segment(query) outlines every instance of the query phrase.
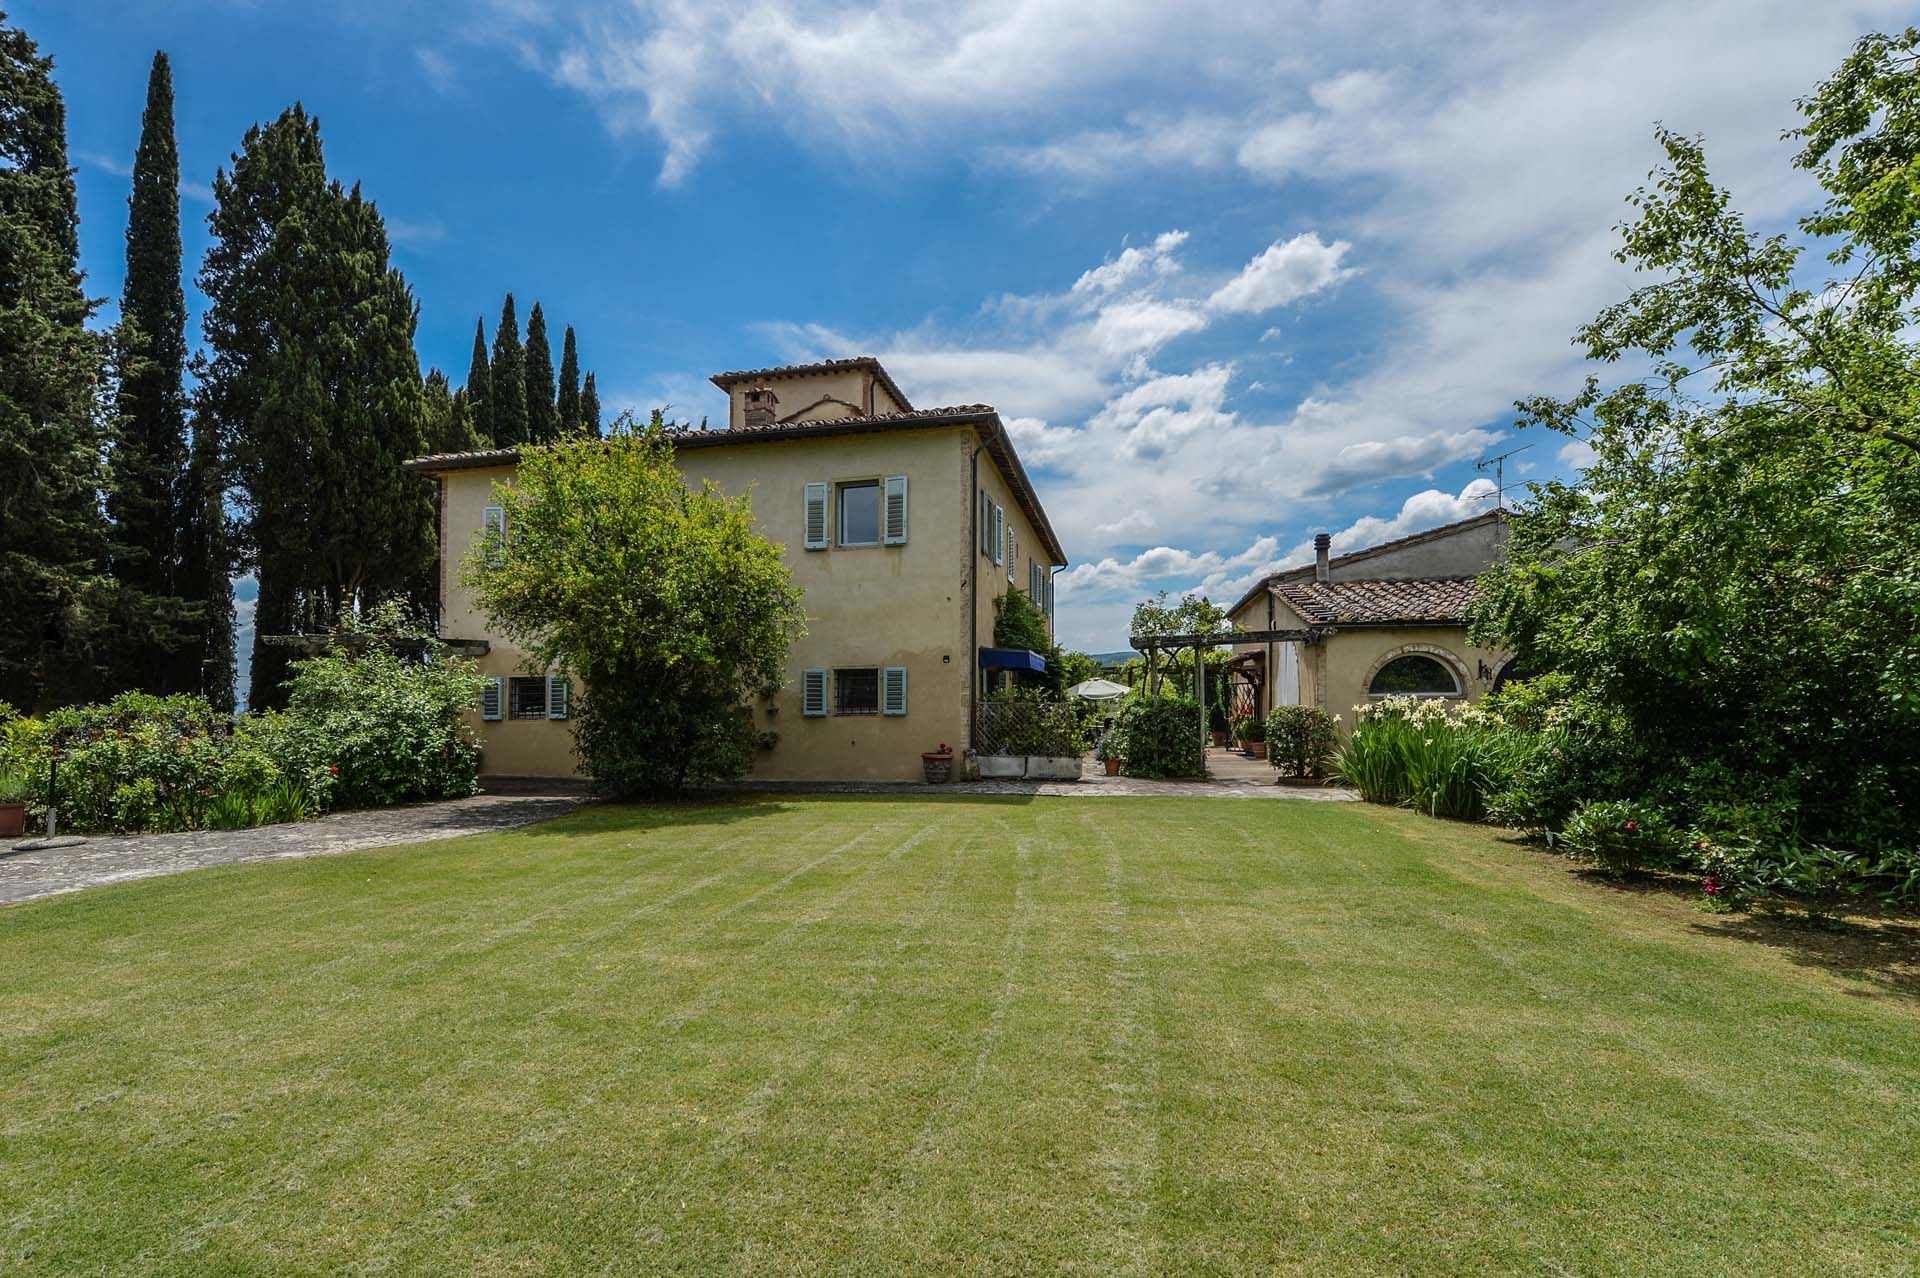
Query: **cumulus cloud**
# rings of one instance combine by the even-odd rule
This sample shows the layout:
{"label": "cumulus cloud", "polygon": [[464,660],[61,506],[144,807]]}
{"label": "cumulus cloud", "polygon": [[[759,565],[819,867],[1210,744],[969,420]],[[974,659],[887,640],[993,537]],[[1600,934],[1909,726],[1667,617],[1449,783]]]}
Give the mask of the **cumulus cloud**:
{"label": "cumulus cloud", "polygon": [[1352,246],[1346,242],[1323,243],[1316,232],[1304,232],[1282,243],[1276,242],[1252,259],[1239,274],[1216,290],[1208,300],[1208,306],[1218,312],[1263,313],[1327,288],[1355,272],[1340,263]]}

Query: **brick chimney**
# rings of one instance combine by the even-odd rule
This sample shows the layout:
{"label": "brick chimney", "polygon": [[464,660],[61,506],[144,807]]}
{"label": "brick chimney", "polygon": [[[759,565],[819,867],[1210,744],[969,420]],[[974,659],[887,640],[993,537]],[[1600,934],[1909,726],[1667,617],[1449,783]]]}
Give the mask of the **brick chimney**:
{"label": "brick chimney", "polygon": [[1330,581],[1330,533],[1322,532],[1314,536],[1315,564],[1315,580],[1319,583],[1326,583]]}
{"label": "brick chimney", "polygon": [[764,382],[746,390],[742,423],[743,428],[750,429],[769,427],[775,424],[777,397]]}

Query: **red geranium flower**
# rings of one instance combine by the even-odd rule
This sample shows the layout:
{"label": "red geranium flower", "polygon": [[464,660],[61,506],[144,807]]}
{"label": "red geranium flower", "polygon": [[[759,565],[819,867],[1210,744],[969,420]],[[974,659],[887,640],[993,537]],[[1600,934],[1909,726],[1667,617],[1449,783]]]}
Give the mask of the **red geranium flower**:
{"label": "red geranium flower", "polygon": [[1623,825],[1626,832],[1632,833],[1637,831],[1637,822],[1633,820],[1629,820]]}
{"label": "red geranium flower", "polygon": [[1702,882],[1702,890],[1708,895],[1717,895],[1721,890],[1722,886],[1714,876],[1706,876]]}
{"label": "red geranium flower", "polygon": [[329,765],[329,773],[336,775],[339,773],[339,769],[337,765]]}

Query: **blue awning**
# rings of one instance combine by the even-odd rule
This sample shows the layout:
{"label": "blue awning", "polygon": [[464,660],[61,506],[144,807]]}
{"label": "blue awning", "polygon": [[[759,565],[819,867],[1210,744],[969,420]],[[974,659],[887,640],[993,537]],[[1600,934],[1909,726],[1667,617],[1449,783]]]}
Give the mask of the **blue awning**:
{"label": "blue awning", "polygon": [[1030,650],[1011,648],[997,648],[987,647],[979,650],[979,665],[986,669],[1004,669],[1037,673],[1046,673],[1046,661],[1041,655]]}

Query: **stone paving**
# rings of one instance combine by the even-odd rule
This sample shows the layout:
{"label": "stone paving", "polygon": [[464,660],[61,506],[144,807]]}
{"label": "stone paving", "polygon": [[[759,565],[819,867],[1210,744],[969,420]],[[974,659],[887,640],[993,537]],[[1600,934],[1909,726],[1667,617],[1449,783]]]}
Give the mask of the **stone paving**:
{"label": "stone paving", "polygon": [[0,904],[10,904],[118,881],[170,874],[209,866],[313,857],[385,845],[414,843],[515,828],[568,813],[581,799],[581,793],[555,788],[547,792],[488,793],[455,800],[331,814],[316,821],[239,830],[132,836],[90,836],[83,845],[14,852],[0,846]]}
{"label": "stone paving", "polygon": [[724,788],[736,792],[813,793],[859,793],[1036,796],[1092,799],[1118,797],[1164,797],[1297,800],[1331,802],[1358,801],[1353,791],[1322,785],[1280,784],[1270,765],[1226,750],[1208,749],[1209,779],[1202,781],[1163,781],[1105,775],[1103,766],[1090,758],[1084,761],[1079,781],[1032,781],[1021,779],[993,779],[934,786],[919,782],[895,781],[806,782],[745,781]]}

